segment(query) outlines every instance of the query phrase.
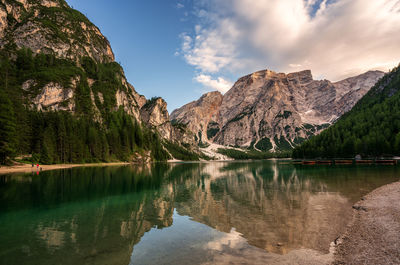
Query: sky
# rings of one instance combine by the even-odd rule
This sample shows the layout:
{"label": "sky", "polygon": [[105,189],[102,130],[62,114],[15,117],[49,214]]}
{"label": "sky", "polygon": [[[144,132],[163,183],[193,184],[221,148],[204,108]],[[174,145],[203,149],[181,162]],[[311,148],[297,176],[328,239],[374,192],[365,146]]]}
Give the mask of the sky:
{"label": "sky", "polygon": [[217,90],[224,93],[242,76],[264,69],[287,73],[310,69],[315,79],[325,79],[336,81],[374,69],[386,71],[400,64],[400,0],[145,0],[66,0],[70,5],[84,14],[94,23],[109,40],[118,62],[123,66],[128,80],[139,93],[147,97],[160,96],[166,100],[170,111],[198,98],[204,93]]}

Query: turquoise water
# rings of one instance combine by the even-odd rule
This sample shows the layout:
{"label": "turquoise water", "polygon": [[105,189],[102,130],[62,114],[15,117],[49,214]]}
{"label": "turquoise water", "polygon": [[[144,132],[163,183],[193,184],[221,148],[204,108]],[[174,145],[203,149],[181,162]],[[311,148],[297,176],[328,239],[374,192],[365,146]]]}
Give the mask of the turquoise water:
{"label": "turquoise water", "polygon": [[29,174],[0,175],[0,264],[197,264],[228,263],[233,261],[269,260],[279,262],[298,250],[307,249],[323,255],[328,253],[330,242],[342,233],[351,211],[351,205],[368,192],[382,185],[399,180],[400,167],[391,166],[297,166],[275,161],[257,161],[253,162],[222,162],[167,164],[156,164],[146,167],[96,167],[49,171]]}

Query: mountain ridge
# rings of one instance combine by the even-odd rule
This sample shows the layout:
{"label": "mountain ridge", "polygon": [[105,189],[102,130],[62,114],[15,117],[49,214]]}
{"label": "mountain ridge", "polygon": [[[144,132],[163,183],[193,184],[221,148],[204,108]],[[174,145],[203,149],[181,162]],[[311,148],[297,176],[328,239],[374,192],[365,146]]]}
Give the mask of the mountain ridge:
{"label": "mountain ridge", "polygon": [[293,158],[333,158],[340,157],[353,158],[357,156],[364,157],[375,158],[385,156],[392,157],[400,154],[400,96],[399,92],[400,88],[400,67],[397,67],[381,78],[355,105],[350,111],[346,113],[332,126],[325,131],[300,145],[293,150]]}
{"label": "mountain ridge", "polygon": [[[1,116],[4,126],[0,130],[7,136],[0,140],[0,162],[4,163],[17,154],[21,155],[32,154],[32,160],[48,163],[72,163],[107,161],[148,161],[150,157],[154,160],[165,160],[170,158],[165,146],[173,146],[175,150],[191,152],[189,143],[186,148],[174,146],[185,142],[190,143],[194,137],[183,128],[176,128],[170,123],[165,100],[152,101],[137,93],[133,85],[128,82],[123,69],[115,60],[114,54],[108,40],[94,24],[80,12],[72,8],[63,0],[0,0],[0,73],[2,77],[0,91],[0,108],[3,113],[15,113],[16,119]],[[78,131],[75,136],[70,128]]]}
{"label": "mountain ridge", "polygon": [[[333,83],[328,80],[314,80],[310,69],[286,74],[276,72],[266,69],[239,78],[230,90],[223,95],[215,98],[214,107],[210,112],[202,103],[202,98],[209,93],[203,95],[198,101],[194,101],[175,110],[171,114],[171,121],[184,124],[197,135],[201,135],[203,139],[197,138],[197,142],[215,143],[226,146],[254,148],[264,151],[290,149],[311,136],[317,134],[350,109],[375,83],[379,78],[383,76],[383,72],[377,71],[371,71]],[[193,113],[193,108],[197,111],[196,118],[192,118],[186,113]],[[201,114],[201,109],[205,107],[204,114]],[[221,104],[217,101],[222,97]],[[213,114],[205,118],[208,113]]]}

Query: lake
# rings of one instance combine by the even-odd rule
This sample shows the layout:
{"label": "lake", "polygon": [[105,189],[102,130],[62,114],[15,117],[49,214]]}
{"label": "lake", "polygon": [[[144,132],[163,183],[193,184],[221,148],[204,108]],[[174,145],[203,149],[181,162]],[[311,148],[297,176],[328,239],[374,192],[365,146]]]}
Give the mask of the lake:
{"label": "lake", "polygon": [[400,166],[312,166],[292,165],[284,161],[264,161],[242,162],[227,162],[156,164],[145,166],[95,167],[48,171],[26,174],[0,175],[0,264],[206,264],[252,263],[259,264],[322,263],[328,259],[330,245],[344,230],[351,215],[351,206],[363,196],[379,186],[400,180]]}

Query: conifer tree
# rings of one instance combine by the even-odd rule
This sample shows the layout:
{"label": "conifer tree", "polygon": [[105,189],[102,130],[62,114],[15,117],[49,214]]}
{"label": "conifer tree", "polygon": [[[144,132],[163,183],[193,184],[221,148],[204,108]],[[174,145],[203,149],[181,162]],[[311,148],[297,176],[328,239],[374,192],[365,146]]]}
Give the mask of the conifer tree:
{"label": "conifer tree", "polygon": [[0,163],[3,164],[9,163],[12,158],[14,157],[15,153],[15,134],[16,134],[15,130],[16,124],[12,103],[2,89],[0,89]]}

